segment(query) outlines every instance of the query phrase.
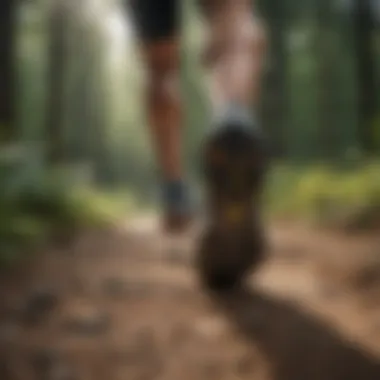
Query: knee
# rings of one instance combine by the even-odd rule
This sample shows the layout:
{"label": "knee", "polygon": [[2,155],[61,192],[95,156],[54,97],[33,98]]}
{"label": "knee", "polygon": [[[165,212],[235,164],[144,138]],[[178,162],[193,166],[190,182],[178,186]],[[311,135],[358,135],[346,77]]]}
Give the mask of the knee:
{"label": "knee", "polygon": [[178,97],[178,76],[176,71],[172,69],[166,68],[168,69],[152,70],[148,73],[147,84],[147,95],[150,101],[156,103],[161,103],[166,102]]}
{"label": "knee", "polygon": [[178,96],[179,68],[179,60],[175,48],[177,46],[165,46],[151,51],[147,58],[147,94],[150,100],[159,103],[168,101],[168,100]]}

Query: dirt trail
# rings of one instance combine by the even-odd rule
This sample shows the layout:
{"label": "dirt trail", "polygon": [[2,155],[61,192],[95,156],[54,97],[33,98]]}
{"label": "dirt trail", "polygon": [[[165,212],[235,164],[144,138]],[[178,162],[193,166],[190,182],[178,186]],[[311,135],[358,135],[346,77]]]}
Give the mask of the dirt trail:
{"label": "dirt trail", "polygon": [[276,226],[271,229],[269,235],[271,246],[267,261],[252,279],[249,289],[218,297],[211,297],[201,291],[191,262],[196,230],[179,242],[165,241],[155,229],[155,220],[142,218],[109,231],[84,235],[73,247],[57,249],[42,256],[38,261],[0,278],[0,380],[282,380],[380,380],[380,239],[372,237],[344,237],[330,236],[297,227]]}

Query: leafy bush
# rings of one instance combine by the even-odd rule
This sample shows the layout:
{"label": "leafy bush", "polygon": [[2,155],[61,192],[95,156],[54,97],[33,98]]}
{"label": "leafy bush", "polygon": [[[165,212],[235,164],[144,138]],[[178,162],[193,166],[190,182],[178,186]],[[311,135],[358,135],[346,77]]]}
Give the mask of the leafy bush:
{"label": "leafy bush", "polygon": [[84,227],[104,226],[110,224],[124,212],[126,204],[125,199],[120,197],[113,197],[97,192],[89,187],[79,186],[70,182],[68,177],[58,170],[46,170],[39,163],[39,158],[32,154],[27,154],[23,151],[13,149],[3,153],[0,157],[0,267],[11,264],[19,259],[26,252],[31,252],[58,231],[68,231],[73,232]]}
{"label": "leafy bush", "polygon": [[273,170],[268,186],[267,202],[270,214],[276,217],[283,217],[292,219],[299,218],[326,226],[353,229],[366,229],[380,226],[380,164],[375,162],[362,165],[352,170],[345,170],[326,165],[304,168],[279,167]]}

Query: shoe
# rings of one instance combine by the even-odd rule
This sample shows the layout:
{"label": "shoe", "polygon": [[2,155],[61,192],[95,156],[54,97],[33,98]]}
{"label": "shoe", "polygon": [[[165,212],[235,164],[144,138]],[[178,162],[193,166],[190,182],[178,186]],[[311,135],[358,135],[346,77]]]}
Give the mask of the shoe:
{"label": "shoe", "polygon": [[187,185],[180,181],[164,183],[163,194],[163,204],[164,202],[163,220],[164,230],[168,233],[178,234],[186,231],[190,225],[193,219],[193,210]]}
{"label": "shoe", "polygon": [[202,156],[202,168],[204,179],[207,210],[206,211],[207,219],[197,258],[202,284],[213,290],[228,290],[241,283],[246,274],[261,262],[264,250],[265,242],[261,220],[261,199],[267,164],[267,158],[264,139],[253,122],[245,117],[217,125],[206,138]]}

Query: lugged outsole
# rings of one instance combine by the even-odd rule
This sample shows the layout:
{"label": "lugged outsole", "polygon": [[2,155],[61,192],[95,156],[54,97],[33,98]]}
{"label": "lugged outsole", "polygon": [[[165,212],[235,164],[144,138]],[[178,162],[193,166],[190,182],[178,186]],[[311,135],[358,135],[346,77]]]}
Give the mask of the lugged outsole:
{"label": "lugged outsole", "polygon": [[265,157],[260,143],[249,130],[233,125],[218,131],[208,139],[204,148],[203,163],[209,210],[209,220],[201,239],[197,259],[197,264],[202,285],[207,288],[214,291],[225,291],[240,285],[248,273],[254,270],[263,259],[265,241],[260,223],[260,208],[255,206],[259,206],[265,171]]}

